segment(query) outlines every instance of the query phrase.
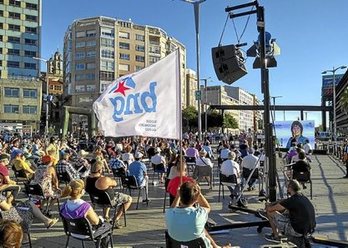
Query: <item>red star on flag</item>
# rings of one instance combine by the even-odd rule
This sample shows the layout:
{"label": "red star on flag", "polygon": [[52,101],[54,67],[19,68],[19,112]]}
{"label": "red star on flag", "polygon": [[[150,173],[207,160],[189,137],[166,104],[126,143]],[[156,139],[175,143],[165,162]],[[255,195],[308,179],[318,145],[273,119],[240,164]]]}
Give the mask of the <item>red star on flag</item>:
{"label": "red star on flag", "polygon": [[120,93],[124,96],[125,96],[125,91],[131,89],[129,88],[124,85],[125,83],[126,82],[122,81],[121,82],[120,81],[116,90],[113,92],[115,93],[119,92]]}

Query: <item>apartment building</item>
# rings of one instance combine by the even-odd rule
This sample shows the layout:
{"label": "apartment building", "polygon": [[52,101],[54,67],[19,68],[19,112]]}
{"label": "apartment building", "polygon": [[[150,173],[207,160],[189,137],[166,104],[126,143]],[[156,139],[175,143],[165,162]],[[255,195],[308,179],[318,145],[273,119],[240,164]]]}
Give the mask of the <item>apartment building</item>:
{"label": "apartment building", "polygon": [[178,41],[174,38],[169,36],[165,31],[160,28],[146,25],[139,25],[129,21],[118,20],[113,18],[101,16],[74,21],[68,28],[65,34],[63,58],[64,81],[65,85],[64,94],[71,96],[70,106],[74,106],[91,108],[92,104],[111,82],[120,77],[127,74],[138,71],[156,62],[171,52],[178,48],[181,56],[182,101],[182,105],[186,106],[186,89],[185,85],[186,53],[185,47]]}
{"label": "apartment building", "polygon": [[39,62],[32,57],[40,57],[41,21],[41,0],[0,0],[0,97],[0,119],[1,123],[11,122],[12,123],[20,123],[24,125],[29,125],[34,129],[38,129],[40,121],[42,90],[42,84],[38,79],[40,71]]}

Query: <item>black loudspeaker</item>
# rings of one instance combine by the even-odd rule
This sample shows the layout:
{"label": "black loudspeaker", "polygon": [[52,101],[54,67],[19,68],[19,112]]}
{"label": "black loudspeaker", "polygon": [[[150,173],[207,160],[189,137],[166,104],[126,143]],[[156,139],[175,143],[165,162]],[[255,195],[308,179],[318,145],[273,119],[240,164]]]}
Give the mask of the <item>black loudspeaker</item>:
{"label": "black loudspeaker", "polygon": [[230,84],[236,81],[240,78],[247,74],[247,71],[245,67],[245,60],[241,51],[234,45],[229,45],[225,46],[221,46],[212,48],[212,56],[215,72],[219,80],[225,83]]}

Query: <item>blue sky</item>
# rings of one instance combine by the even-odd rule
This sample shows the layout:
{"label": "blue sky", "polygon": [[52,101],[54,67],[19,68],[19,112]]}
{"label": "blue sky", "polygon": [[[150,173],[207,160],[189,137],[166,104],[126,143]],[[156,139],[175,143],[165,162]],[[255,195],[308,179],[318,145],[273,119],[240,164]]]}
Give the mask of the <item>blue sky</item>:
{"label": "blue sky", "polygon": [[[271,33],[276,40],[281,49],[281,54],[277,57],[278,67],[270,69],[270,96],[283,96],[275,101],[279,104],[320,105],[322,71],[343,65],[348,65],[348,17],[347,13],[348,7],[348,0],[261,0],[259,4],[265,7],[266,30]],[[58,49],[62,51],[64,34],[70,24],[77,19],[95,16],[106,16],[126,20],[130,19],[137,24],[157,26],[161,28],[184,44],[187,50],[187,66],[196,70],[195,32],[193,10],[193,5],[177,0],[43,0],[42,39],[42,58],[48,58]],[[209,77],[213,79],[208,85],[222,84],[217,79],[214,71],[211,56],[211,48],[217,46],[221,35],[226,18],[225,8],[232,5],[236,5],[248,2],[239,0],[208,0],[201,5],[200,35],[201,57],[201,78]],[[260,71],[252,68],[253,58],[248,58],[247,64],[248,74],[231,85],[241,87],[263,99],[260,86]],[[249,48],[258,35],[256,28],[256,16],[252,15],[241,42],[249,43],[244,49]],[[222,41],[223,45],[238,43],[232,22],[229,18]],[[235,20],[237,31],[240,35],[248,17],[241,17]],[[317,125],[321,122],[319,113],[307,113],[308,120],[315,120]],[[296,119],[300,113],[290,112],[285,114],[287,120]],[[283,113],[277,113],[276,120],[283,120]]]}

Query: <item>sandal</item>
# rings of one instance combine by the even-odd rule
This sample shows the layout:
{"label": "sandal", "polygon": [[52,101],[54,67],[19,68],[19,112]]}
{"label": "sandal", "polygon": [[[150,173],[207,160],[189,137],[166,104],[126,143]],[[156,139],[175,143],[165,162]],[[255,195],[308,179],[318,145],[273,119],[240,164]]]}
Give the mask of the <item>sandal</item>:
{"label": "sandal", "polygon": [[55,219],[50,219],[52,220],[48,223],[47,228],[48,229],[49,229],[55,225],[58,221],[60,219],[56,218],[53,218]]}

